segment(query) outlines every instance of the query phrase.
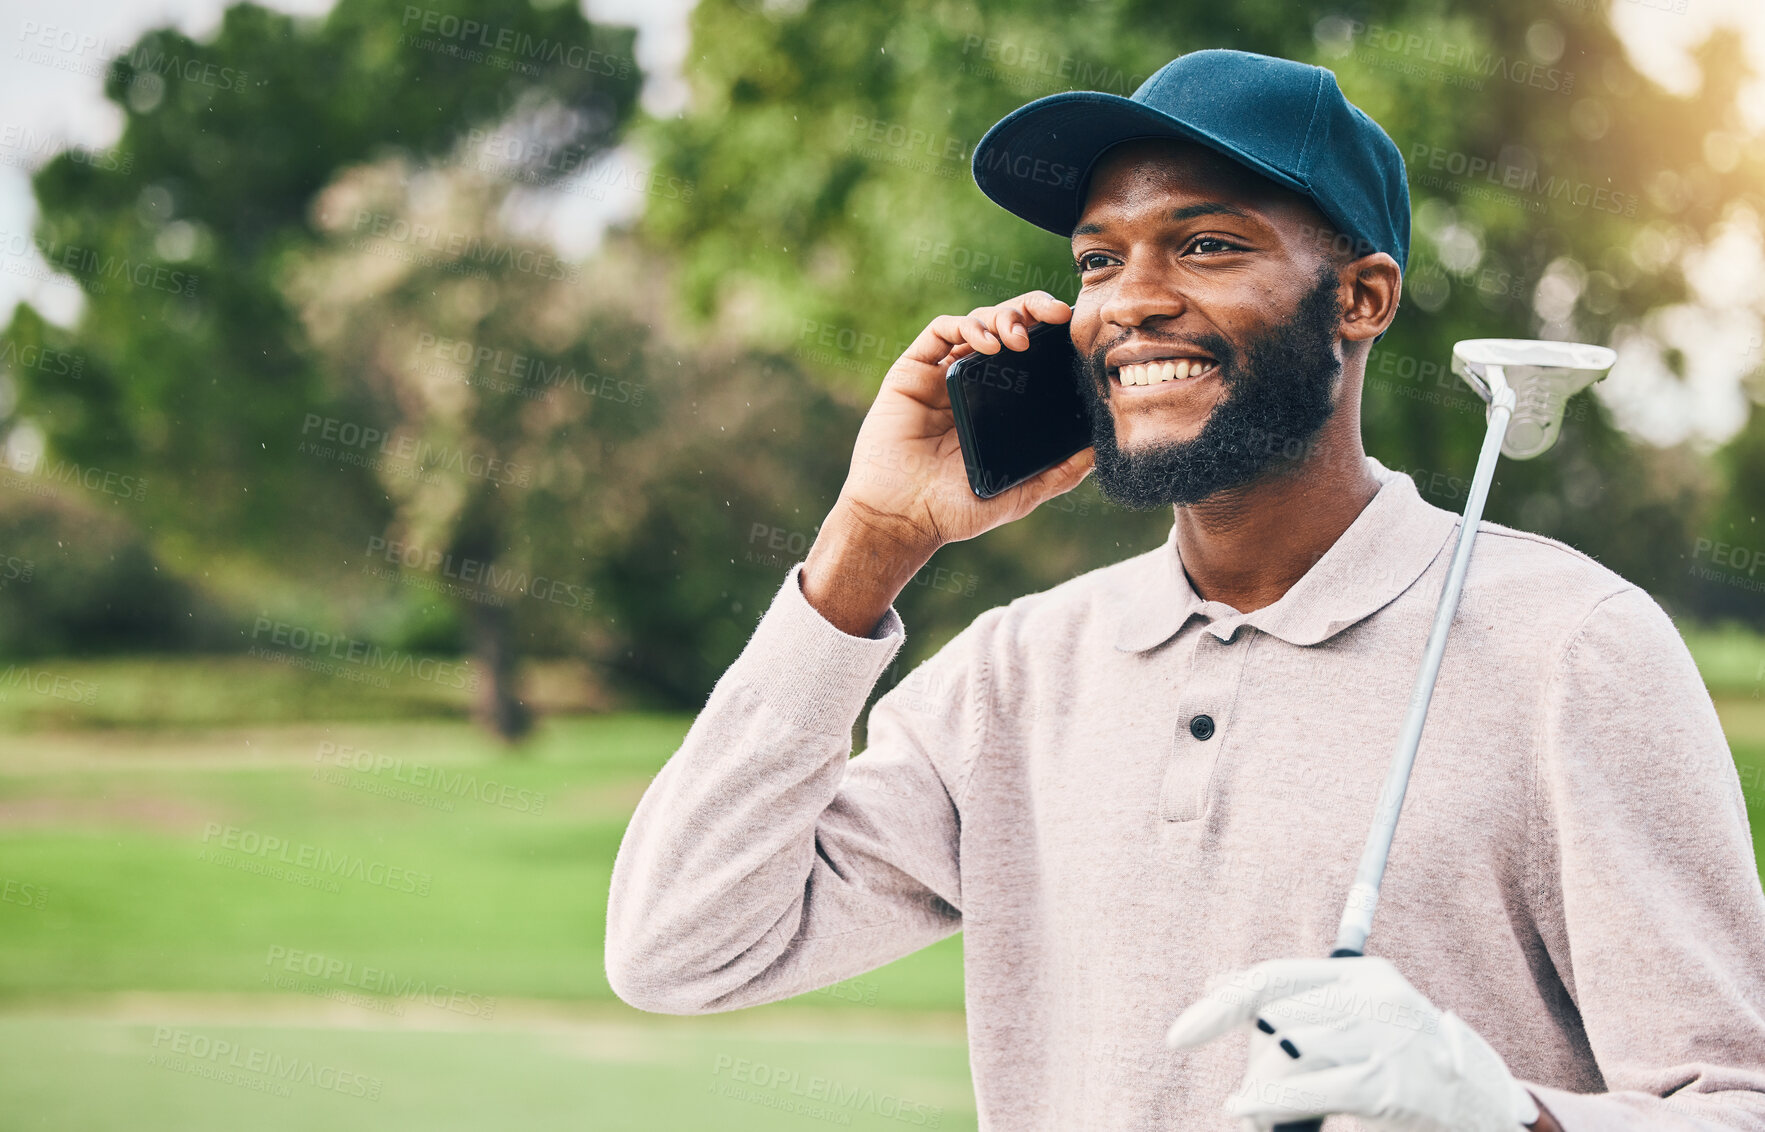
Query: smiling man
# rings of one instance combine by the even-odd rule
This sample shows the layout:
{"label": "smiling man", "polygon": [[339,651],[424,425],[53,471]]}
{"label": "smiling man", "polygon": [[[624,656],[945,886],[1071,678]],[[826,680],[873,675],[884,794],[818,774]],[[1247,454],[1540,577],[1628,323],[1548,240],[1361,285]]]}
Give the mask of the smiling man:
{"label": "smiling man", "polygon": [[[1765,1129],[1765,910],[1740,785],[1711,701],[1671,621],[1645,592],[1558,541],[1483,523],[1364,958],[1325,960],[1450,559],[1457,520],[1362,450],[1358,405],[1369,347],[1396,317],[1410,226],[1401,155],[1323,69],[1239,52],[1202,51],[1172,61],[1129,99],[1084,91],[1037,100],[998,123],[974,154],[980,188],[1017,216],[1070,238],[1082,289],[1071,307],[1041,292],[931,323],[890,370],[860,430],[848,480],[819,533],[631,819],[611,879],[606,954],[610,985],[638,1008],[690,1015],[773,1001],[839,982],[961,930],[972,1068],[982,1129],[1218,1129],[1338,1113],[1343,1127],[1427,1129]],[[1158,549],[985,612],[871,710],[866,751],[849,759],[851,728],[905,633],[892,602],[938,547],[1016,520],[1094,470],[1103,494],[1130,507],[1173,507],[1171,535]],[[989,501],[969,492],[943,383],[950,362],[971,352],[1026,349],[1028,326],[1069,321],[1094,424],[1095,447]]]}

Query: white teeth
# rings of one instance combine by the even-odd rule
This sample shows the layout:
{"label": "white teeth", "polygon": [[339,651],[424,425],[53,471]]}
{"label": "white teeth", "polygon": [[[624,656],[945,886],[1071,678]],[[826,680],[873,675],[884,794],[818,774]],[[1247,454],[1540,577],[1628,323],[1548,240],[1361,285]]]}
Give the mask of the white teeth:
{"label": "white teeth", "polygon": [[1213,362],[1201,359],[1183,359],[1174,361],[1126,364],[1119,368],[1118,379],[1122,385],[1149,385],[1174,380],[1185,380],[1211,371],[1214,366]]}

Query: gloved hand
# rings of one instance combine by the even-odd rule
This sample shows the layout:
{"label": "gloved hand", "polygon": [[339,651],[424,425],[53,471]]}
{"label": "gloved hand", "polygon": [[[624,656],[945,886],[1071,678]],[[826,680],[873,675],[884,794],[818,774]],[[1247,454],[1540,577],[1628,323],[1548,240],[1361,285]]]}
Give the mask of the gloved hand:
{"label": "gloved hand", "polygon": [[1177,1049],[1201,1046],[1241,1026],[1252,1029],[1246,1078],[1224,1107],[1249,1129],[1266,1130],[1277,1124],[1332,1114],[1356,1115],[1373,1129],[1412,1132],[1511,1132],[1540,1118],[1534,1099],[1511,1075],[1501,1057],[1458,1015],[1438,1010],[1383,957],[1272,960],[1210,980],[1208,992],[1180,1015],[1167,1034],[1167,1045]]}

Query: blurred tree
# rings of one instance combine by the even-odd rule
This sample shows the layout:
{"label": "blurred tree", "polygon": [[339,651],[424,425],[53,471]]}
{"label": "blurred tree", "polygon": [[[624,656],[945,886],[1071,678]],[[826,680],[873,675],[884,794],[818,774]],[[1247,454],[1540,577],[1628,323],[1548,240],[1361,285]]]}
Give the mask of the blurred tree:
{"label": "blurred tree", "polygon": [[[1444,367],[1458,338],[1541,335],[1596,341],[1685,293],[1677,251],[1699,245],[1735,201],[1761,212],[1762,147],[1741,129],[1735,93],[1747,74],[1734,35],[1718,36],[1699,55],[1705,78],[1695,98],[1672,97],[1636,73],[1610,29],[1601,5],[1564,0],[1261,0],[1183,7],[1181,18],[1152,0],[957,4],[934,0],[878,8],[855,0],[701,0],[694,12],[693,110],[647,128],[663,171],[699,185],[693,201],[654,201],[644,229],[656,244],[681,250],[686,298],[701,317],[776,350],[795,349],[830,384],[872,393],[896,348],[939,312],[962,311],[1039,286],[1069,300],[1077,293],[1066,242],[1007,215],[978,193],[968,168],[974,145],[999,117],[1033,98],[1071,88],[1127,93],[1175,54],[1206,47],[1233,47],[1322,63],[1397,142],[1408,164],[1416,224],[1402,313],[1370,360],[1363,419],[1368,451],[1412,475],[1436,505],[1459,510],[1482,432],[1481,404]],[[1658,592],[1683,593],[1681,553],[1719,488],[1685,452],[1652,450],[1616,432],[1598,402],[1581,398],[1564,444],[1535,463],[1502,465],[1489,517],[1563,538]],[[1108,514],[1088,485],[1075,493],[1088,513],[1051,509],[939,557],[981,579],[986,598],[1000,600],[1145,548],[1168,530],[1168,514]],[[939,619],[920,656],[955,628]]]}
{"label": "blurred tree", "polygon": [[[79,380],[16,363],[8,366],[17,401],[0,434],[27,422],[46,436],[51,452],[154,482],[138,511],[172,561],[194,571],[245,558],[257,576],[334,588],[406,500],[387,491],[367,460],[311,455],[327,433],[402,435],[401,404],[361,374],[332,367],[309,346],[282,290],[288,270],[339,230],[385,254],[419,260],[436,254],[433,232],[389,231],[385,214],[371,210],[314,216],[313,197],[343,170],[366,161],[442,159],[471,139],[500,138],[511,175],[542,186],[570,176],[613,142],[632,110],[639,83],[630,30],[594,27],[571,5],[538,6],[523,0],[446,0],[419,8],[389,0],[343,0],[322,20],[296,19],[244,3],[228,9],[213,40],[199,44],[169,30],[146,33],[107,73],[105,94],[126,113],[123,135],[110,155],[63,154],[33,178],[42,216],[35,239],[46,260],[78,281],[87,305],[76,328],[59,335],[27,309],[16,311],[5,340],[18,348],[52,339],[83,362]],[[448,548],[488,562],[502,551],[494,492],[465,497]],[[511,657],[504,618],[475,604],[469,625],[494,673],[506,673]],[[505,732],[520,726],[506,682],[494,679],[501,706],[488,715]],[[483,249],[448,247],[441,256],[470,259]]]}

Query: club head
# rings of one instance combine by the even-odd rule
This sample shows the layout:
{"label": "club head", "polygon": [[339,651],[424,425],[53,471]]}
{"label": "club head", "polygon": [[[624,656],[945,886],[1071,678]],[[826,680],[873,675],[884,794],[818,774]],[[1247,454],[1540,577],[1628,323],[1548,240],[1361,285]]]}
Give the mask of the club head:
{"label": "club head", "polygon": [[1543,453],[1555,444],[1568,398],[1606,375],[1617,358],[1613,350],[1603,347],[1571,342],[1490,338],[1459,341],[1454,345],[1452,368],[1487,401],[1492,397],[1496,381],[1503,381],[1516,392],[1516,405],[1502,445],[1502,453],[1512,459],[1530,459]]}

